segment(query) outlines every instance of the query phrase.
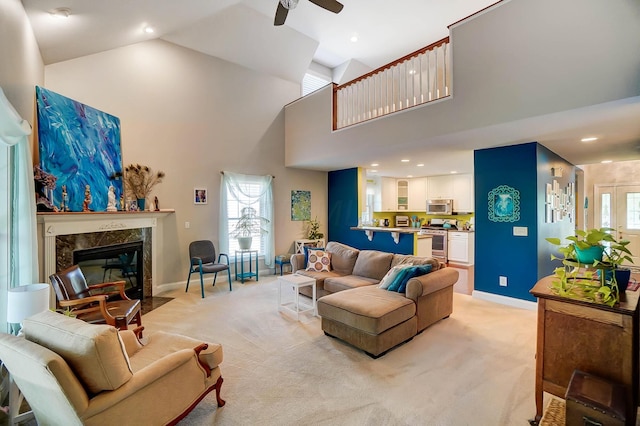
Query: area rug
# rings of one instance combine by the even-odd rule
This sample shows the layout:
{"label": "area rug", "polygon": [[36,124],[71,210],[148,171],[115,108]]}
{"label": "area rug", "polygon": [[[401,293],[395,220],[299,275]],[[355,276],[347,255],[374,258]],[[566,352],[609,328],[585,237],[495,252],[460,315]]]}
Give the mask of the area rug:
{"label": "area rug", "polygon": [[545,410],[542,418],[538,426],[565,426],[565,401],[555,398],[553,398]]}

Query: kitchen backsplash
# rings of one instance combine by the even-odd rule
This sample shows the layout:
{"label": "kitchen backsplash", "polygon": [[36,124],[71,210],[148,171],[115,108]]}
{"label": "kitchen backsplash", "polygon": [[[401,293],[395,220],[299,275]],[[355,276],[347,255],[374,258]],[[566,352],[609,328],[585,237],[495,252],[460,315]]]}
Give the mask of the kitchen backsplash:
{"label": "kitchen backsplash", "polygon": [[423,212],[373,212],[373,219],[377,219],[379,221],[382,219],[389,219],[389,226],[391,227],[395,226],[395,215],[409,216],[410,221],[413,216],[415,216],[419,219],[422,219],[421,222],[423,225],[429,223],[427,222],[434,218],[451,219],[457,220],[461,224],[469,221],[475,215],[471,214],[449,215],[427,215]]}

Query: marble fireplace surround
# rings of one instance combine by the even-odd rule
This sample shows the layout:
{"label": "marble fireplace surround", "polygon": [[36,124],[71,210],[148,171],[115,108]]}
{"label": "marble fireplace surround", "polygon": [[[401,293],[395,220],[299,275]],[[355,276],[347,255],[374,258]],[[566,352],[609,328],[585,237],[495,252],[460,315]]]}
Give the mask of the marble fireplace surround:
{"label": "marble fireplace surround", "polygon": [[58,257],[56,249],[56,237],[61,236],[135,229],[150,230],[151,236],[150,289],[145,288],[145,297],[149,297],[159,292],[157,288],[157,264],[158,246],[161,234],[158,228],[160,219],[174,212],[174,210],[161,210],[159,211],[131,212],[82,212],[60,213],[38,213],[39,236],[43,260],[42,276],[46,283],[50,275],[56,272]]}

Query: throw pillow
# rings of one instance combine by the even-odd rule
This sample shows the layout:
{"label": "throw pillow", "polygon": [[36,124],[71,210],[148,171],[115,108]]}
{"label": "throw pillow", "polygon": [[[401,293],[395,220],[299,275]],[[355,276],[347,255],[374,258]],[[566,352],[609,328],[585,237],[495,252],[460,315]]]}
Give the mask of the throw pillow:
{"label": "throw pillow", "polygon": [[309,253],[313,251],[320,250],[324,251],[324,248],[320,247],[304,246],[304,250],[305,260],[304,264],[307,265],[309,256]]}
{"label": "throw pillow", "polygon": [[394,279],[391,283],[387,288],[388,291],[392,291],[396,292],[400,286],[404,278],[407,274],[411,273],[414,267],[412,266],[407,268],[403,268],[400,272]]}
{"label": "throw pillow", "polygon": [[410,269],[413,269],[404,277],[399,286],[396,292],[403,293],[406,291],[406,285],[411,278],[422,276],[432,271],[432,265],[428,264],[426,265],[416,266]]}
{"label": "throw pillow", "polygon": [[330,253],[326,252],[322,250],[314,250],[309,253],[307,266],[306,271],[315,271],[319,272],[326,271],[330,271]]}
{"label": "throw pillow", "polygon": [[400,272],[400,271],[409,267],[413,266],[410,262],[409,264],[397,265],[390,269],[380,282],[378,286],[382,289],[387,289]]}

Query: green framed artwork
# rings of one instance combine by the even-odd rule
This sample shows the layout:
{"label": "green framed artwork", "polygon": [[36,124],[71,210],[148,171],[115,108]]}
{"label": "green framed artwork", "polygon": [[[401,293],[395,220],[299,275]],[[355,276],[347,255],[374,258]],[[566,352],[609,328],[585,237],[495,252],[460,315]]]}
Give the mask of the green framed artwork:
{"label": "green framed artwork", "polygon": [[303,221],[310,220],[311,210],[311,192],[303,190],[291,190],[291,221]]}

